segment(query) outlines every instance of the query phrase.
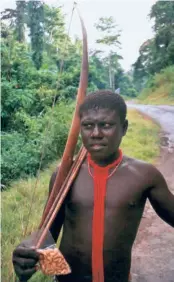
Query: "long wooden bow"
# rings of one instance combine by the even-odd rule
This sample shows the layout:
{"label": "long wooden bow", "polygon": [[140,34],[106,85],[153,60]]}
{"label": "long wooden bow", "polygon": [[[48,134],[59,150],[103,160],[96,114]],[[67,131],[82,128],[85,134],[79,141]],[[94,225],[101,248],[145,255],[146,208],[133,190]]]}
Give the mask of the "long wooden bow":
{"label": "long wooden bow", "polygon": [[[76,106],[71,126],[64,151],[58,173],[55,180],[53,188],[48,200],[45,208],[43,214],[43,215],[39,226],[40,230],[45,223],[45,220],[49,222],[50,216],[50,212],[55,213],[51,211],[51,206],[53,209],[55,205],[54,201],[56,198],[62,191],[60,191],[61,187],[64,189],[62,185],[67,177],[72,171],[75,175],[79,168],[79,164],[74,167],[72,167],[74,154],[80,130],[80,122],[78,114],[80,104],[83,102],[85,97],[88,83],[88,56],[87,39],[87,35],[83,20],[82,19],[79,12],[78,13],[81,23],[83,38],[83,55],[82,59],[80,79],[77,96],[76,102]],[[44,239],[48,228],[43,229],[43,230],[37,239],[38,241],[36,245],[38,248]],[[82,161],[86,153],[83,147],[79,152],[79,159]],[[46,222],[47,226],[49,223]],[[68,186],[67,184],[66,182],[66,186]],[[49,218],[46,217],[49,216]],[[69,186],[70,188],[70,183]]]}
{"label": "long wooden bow", "polygon": [[80,80],[78,90],[76,102],[76,106],[71,126],[64,151],[58,173],[55,180],[53,188],[45,208],[39,228],[41,228],[48,213],[60,189],[60,188],[65,180],[72,165],[73,161],[74,154],[80,130],[80,122],[78,114],[80,104],[83,102],[85,97],[88,83],[88,56],[87,37],[87,33],[83,21],[78,11],[78,13],[80,20],[82,29],[83,41],[83,54],[81,68]]}

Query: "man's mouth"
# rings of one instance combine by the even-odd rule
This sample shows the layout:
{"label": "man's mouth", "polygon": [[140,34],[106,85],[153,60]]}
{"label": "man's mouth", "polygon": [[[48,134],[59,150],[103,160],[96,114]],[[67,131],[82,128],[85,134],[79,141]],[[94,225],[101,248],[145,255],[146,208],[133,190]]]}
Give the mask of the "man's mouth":
{"label": "man's mouth", "polygon": [[93,144],[90,146],[92,150],[100,150],[104,148],[106,146],[103,144]]}

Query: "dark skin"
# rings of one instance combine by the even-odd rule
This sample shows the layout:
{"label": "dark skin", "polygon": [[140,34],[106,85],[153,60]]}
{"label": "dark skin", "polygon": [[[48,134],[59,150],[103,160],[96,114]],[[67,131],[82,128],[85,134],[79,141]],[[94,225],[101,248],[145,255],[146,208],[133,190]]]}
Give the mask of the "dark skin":
{"label": "dark skin", "polygon": [[[171,194],[163,177],[159,171],[153,166],[144,162],[124,156],[122,162],[112,177],[108,179],[105,207],[105,228],[103,253],[104,257],[104,264],[105,282],[128,282],[128,276],[130,271],[131,259],[131,251],[137,232],[147,198],[149,199],[157,214],[166,222],[174,227],[174,195]],[[75,181],[66,199],[51,228],[51,232],[56,242],[62,225],[64,225],[63,234],[60,249],[71,267],[72,271],[71,275],[59,276],[59,281],[74,282],[79,282],[92,281],[91,265],[92,227],[93,203],[93,180],[88,171],[87,161],[85,160]],[[121,122],[119,115],[116,111],[111,111],[108,109],[100,109],[96,110],[89,110],[83,113],[81,117],[81,133],[83,144],[91,155],[92,159],[100,166],[105,166],[113,162],[118,156],[118,150],[123,136],[126,134],[128,123],[127,121]],[[13,255],[15,261],[14,266],[17,265],[17,258],[21,257],[21,250],[18,246]],[[53,173],[50,183],[50,190],[52,189],[56,173]],[[39,259],[35,258],[35,263]],[[26,260],[23,265],[27,265]],[[31,263],[29,267],[32,269]]]}

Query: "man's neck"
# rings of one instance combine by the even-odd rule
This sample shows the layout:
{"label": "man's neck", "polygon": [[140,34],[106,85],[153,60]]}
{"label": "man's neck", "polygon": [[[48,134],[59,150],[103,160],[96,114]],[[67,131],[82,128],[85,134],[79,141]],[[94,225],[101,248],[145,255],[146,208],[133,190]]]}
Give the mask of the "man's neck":
{"label": "man's neck", "polygon": [[113,153],[113,154],[109,156],[104,158],[105,159],[93,159],[91,155],[91,157],[94,162],[99,166],[104,167],[108,165],[113,163],[116,159],[118,159],[120,154],[118,149],[117,151]]}

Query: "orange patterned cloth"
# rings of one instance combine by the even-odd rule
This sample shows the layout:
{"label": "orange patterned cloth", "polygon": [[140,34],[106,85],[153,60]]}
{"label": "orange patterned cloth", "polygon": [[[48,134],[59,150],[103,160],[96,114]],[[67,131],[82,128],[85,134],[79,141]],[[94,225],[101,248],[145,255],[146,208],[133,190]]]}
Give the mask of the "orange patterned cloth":
{"label": "orange patterned cloth", "polygon": [[40,270],[46,275],[65,275],[71,273],[71,270],[69,265],[62,254],[57,248],[53,249],[49,248],[51,249],[44,249],[42,250],[40,249],[36,251],[39,253],[39,260]]}

